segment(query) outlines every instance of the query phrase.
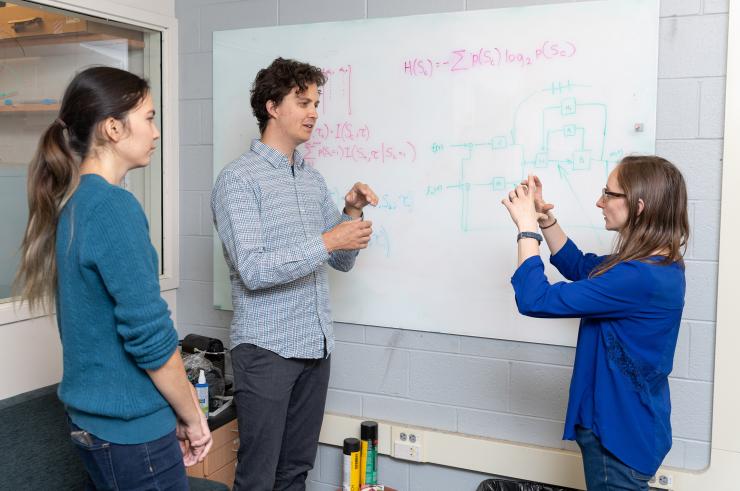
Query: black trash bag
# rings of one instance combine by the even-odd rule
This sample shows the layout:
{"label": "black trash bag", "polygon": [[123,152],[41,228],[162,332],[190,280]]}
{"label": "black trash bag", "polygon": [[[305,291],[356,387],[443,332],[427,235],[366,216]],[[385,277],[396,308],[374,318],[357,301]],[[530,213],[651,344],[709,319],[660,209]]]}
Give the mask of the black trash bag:
{"label": "black trash bag", "polygon": [[220,370],[221,374],[225,374],[225,353],[223,344],[219,339],[193,334],[188,334],[182,341],[182,351],[185,353],[192,353],[205,352],[205,358],[213,363],[214,366]]}
{"label": "black trash bag", "polygon": [[477,491],[570,491],[570,488],[562,488],[534,482],[502,478],[496,478],[492,479],[488,479],[480,483],[476,490]]}

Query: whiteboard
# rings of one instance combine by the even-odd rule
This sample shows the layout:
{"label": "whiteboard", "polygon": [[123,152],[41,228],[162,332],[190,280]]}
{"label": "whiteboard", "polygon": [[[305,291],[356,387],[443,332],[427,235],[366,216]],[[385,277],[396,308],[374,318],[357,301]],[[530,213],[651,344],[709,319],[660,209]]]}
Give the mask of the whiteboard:
{"label": "whiteboard", "polygon": [[[331,273],[331,300],[334,321],[570,346],[576,345],[577,321],[531,319],[518,315],[510,280],[516,265],[515,228],[499,200],[530,171],[542,177],[546,199],[556,204],[555,212],[566,233],[583,249],[603,254],[610,250],[614,237],[603,229],[603,217],[595,204],[609,172],[626,153],[654,153],[656,108],[659,1],[655,0],[612,0],[367,20],[247,29],[214,32],[214,174],[245,151],[259,134],[249,103],[249,89],[257,71],[279,56],[305,61],[322,68],[329,79],[322,93],[318,124],[310,141],[301,147],[308,163],[321,171],[338,206],[354,181],[368,182],[380,197],[379,207],[366,209],[365,218],[373,221],[374,235],[368,249],[361,252],[351,273]],[[215,233],[214,303],[217,308],[231,309],[229,275]],[[551,281],[563,280],[548,264],[547,274]]]}

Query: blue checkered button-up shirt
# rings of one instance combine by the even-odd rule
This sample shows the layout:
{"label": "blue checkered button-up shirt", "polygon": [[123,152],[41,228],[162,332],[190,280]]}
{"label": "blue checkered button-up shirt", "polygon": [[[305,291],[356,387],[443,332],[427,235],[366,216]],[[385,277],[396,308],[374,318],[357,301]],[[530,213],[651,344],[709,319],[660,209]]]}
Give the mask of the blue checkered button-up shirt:
{"label": "blue checkered button-up shirt", "polygon": [[232,348],[242,343],[250,343],[272,351],[285,358],[322,358],[333,351],[334,338],[329,301],[329,287],[326,263],[339,271],[349,271],[353,266],[358,251],[336,251],[329,254],[320,235],[350,217],[339,212],[329,193],[323,177],[313,168],[305,164],[301,152],[295,151],[292,166],[285,156],[258,140],[254,140],[249,151],[225,167],[218,176],[212,193],[211,202],[215,225],[223,245],[224,256],[229,267],[234,311],[230,338]]}

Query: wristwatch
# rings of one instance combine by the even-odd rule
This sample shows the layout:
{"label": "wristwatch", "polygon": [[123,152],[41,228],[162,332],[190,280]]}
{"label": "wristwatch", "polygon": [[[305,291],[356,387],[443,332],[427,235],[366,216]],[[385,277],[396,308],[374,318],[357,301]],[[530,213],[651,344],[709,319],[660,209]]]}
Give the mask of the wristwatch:
{"label": "wristwatch", "polygon": [[534,239],[538,241],[538,245],[542,243],[543,237],[539,233],[527,231],[523,231],[525,232],[519,232],[517,235],[517,243],[520,239],[525,238],[530,238]]}

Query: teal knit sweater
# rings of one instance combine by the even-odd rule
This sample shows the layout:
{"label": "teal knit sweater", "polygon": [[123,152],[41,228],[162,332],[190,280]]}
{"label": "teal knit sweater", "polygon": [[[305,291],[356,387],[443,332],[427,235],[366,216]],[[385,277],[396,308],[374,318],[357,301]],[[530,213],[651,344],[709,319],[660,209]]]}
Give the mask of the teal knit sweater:
{"label": "teal knit sweater", "polygon": [[98,174],[82,175],[80,185],[62,211],[57,228],[56,253],[58,273],[57,318],[63,350],[63,376],[59,389],[59,396],[74,424],[103,439],[120,444],[144,443],[161,437],[174,429],[176,420],[172,409],[154,385],[144,369],[157,369],[165,363],[176,349],[178,339],[166,304],[160,295],[156,253],[149,239],[148,223],[141,207],[131,193],[109,183]]}

